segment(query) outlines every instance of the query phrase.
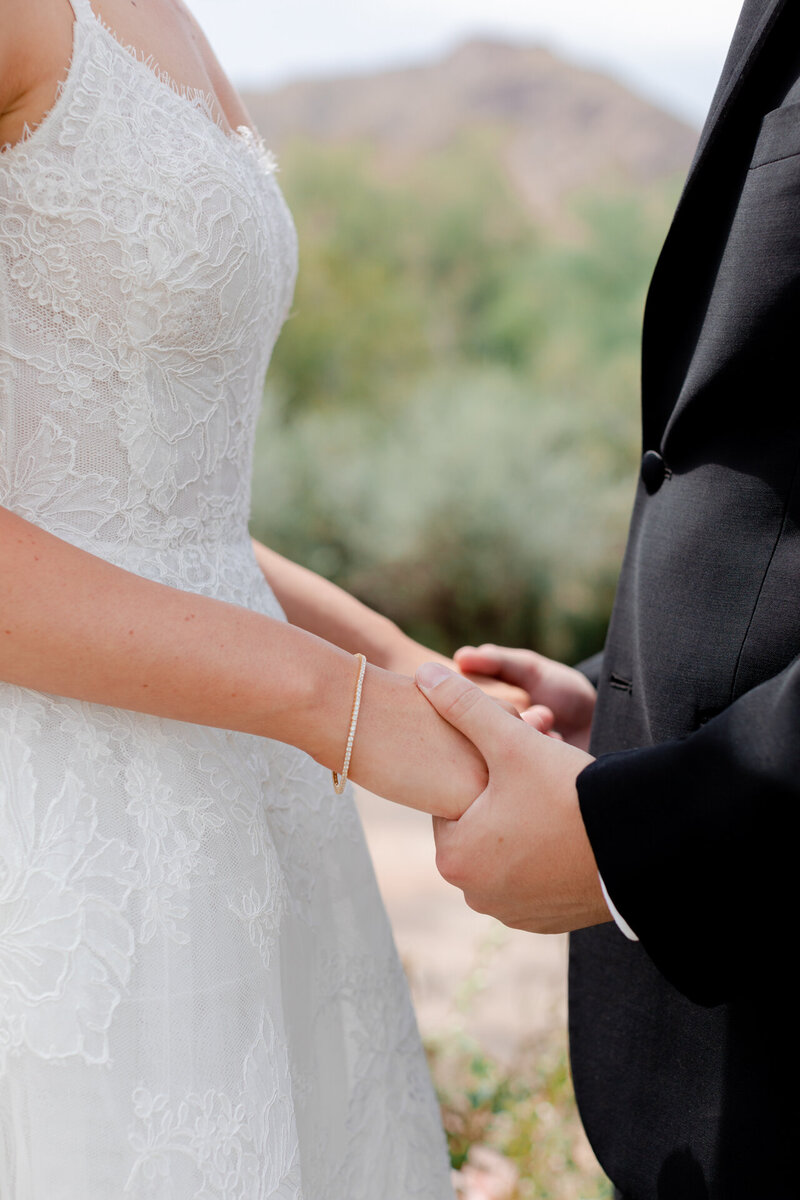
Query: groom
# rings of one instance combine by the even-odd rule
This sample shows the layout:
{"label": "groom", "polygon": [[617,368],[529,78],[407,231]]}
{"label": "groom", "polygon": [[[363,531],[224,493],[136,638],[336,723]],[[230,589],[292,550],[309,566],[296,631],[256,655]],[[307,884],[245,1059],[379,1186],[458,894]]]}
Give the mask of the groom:
{"label": "groom", "polygon": [[[746,0],[689,178],[652,281],[643,332],[643,458],[629,540],[605,652],[593,666],[598,701],[583,675],[525,651],[462,651],[461,668],[494,673],[528,688],[566,740],[547,738],[501,712],[461,677],[428,665],[418,679],[433,705],[483,751],[490,769],[490,787],[457,823],[437,823],[438,861],[444,875],[463,889],[470,904],[520,928],[543,931],[571,929],[570,1030],[574,1085],[590,1141],[623,1200],[783,1200],[800,1197],[800,1007],[795,972],[800,894],[800,312],[800,1]],[[582,747],[591,724],[591,758]]]}

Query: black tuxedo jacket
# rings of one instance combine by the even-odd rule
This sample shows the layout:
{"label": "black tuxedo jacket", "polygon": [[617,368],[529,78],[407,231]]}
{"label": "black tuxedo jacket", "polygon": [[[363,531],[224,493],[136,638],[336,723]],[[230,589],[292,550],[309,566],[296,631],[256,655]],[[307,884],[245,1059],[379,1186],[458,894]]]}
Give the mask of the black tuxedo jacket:
{"label": "black tuxedo jacket", "polygon": [[795,981],[800,871],[800,0],[746,0],[690,174],[651,284],[643,331],[643,464],[627,550],[599,678],[592,750],[599,758],[578,778],[581,809],[598,864],[615,904],[642,940],[631,944],[612,924],[581,932],[571,938],[570,1037],[574,1080],[582,1117],[599,1159],[627,1200],[777,1200],[800,1197],[800,1022]]}

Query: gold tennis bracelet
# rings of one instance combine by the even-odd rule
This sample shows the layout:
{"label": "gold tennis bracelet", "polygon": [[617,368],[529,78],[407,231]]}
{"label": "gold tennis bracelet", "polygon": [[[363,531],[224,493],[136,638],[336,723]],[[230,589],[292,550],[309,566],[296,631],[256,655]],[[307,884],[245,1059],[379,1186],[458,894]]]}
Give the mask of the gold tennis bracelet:
{"label": "gold tennis bracelet", "polygon": [[343,768],[340,776],[336,771],[332,772],[335,793],[339,795],[343,794],[347,780],[358,719],[360,709],[363,683],[367,662],[366,657],[360,653],[356,653],[355,658],[360,661],[358,677],[354,697]]}

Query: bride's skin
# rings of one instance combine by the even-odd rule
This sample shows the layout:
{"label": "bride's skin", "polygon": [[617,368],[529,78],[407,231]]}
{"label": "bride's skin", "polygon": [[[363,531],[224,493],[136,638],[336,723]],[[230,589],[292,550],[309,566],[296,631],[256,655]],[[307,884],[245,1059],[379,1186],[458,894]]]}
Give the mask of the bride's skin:
{"label": "bride's skin", "polygon": [[[333,585],[254,542],[256,559],[287,613],[289,625],[250,610],[146,580],[73,546],[0,506],[0,680],[41,691],[180,720],[263,735],[298,746],[330,769],[341,769],[357,669],[351,653],[361,649],[370,659],[350,775],[363,785],[398,802],[454,818],[483,790],[487,777],[484,761],[471,744],[433,711],[409,677],[422,661],[440,657],[404,636],[398,628]],[[0,0],[0,145],[15,143],[51,109],[72,53],[73,13],[66,0]],[[181,87],[200,88],[217,101],[220,124],[231,128],[251,122],[192,17],[178,0],[93,0],[93,6],[122,42],[136,47]],[[526,694],[505,684],[487,683],[499,698],[524,708]],[[428,794],[435,779],[435,805]]]}

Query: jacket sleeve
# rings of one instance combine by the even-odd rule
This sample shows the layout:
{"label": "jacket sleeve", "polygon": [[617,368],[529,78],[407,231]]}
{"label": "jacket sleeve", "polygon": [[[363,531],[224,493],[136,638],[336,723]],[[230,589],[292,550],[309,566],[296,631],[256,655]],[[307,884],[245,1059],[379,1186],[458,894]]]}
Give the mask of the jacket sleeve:
{"label": "jacket sleeve", "polygon": [[577,778],[580,807],[601,875],[615,906],[634,930],[651,959],[667,979],[691,1000],[706,1006],[726,1002],[772,981],[788,957],[784,946],[797,927],[800,817],[800,661],[798,657],[781,674],[751,690],[697,731],[680,740],[599,757]]}

